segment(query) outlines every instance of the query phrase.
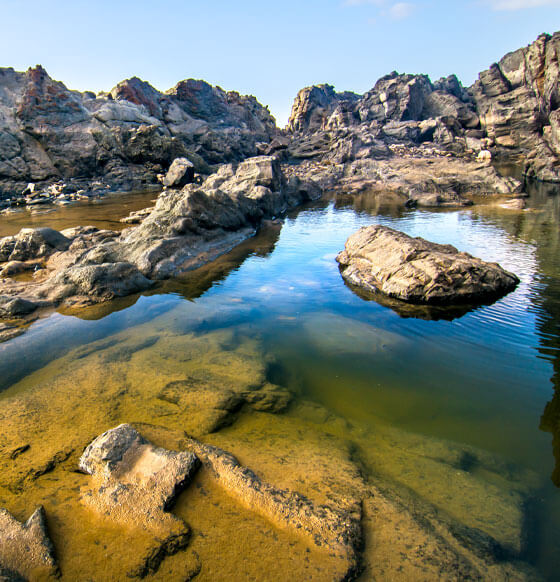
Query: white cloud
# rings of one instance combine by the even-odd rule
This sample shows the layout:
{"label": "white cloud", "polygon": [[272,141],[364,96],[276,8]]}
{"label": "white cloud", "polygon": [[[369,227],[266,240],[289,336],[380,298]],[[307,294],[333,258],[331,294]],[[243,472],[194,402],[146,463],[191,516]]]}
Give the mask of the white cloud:
{"label": "white cloud", "polygon": [[493,9],[499,11],[513,11],[544,6],[560,6],[560,0],[490,0],[490,3]]}
{"label": "white cloud", "polygon": [[405,2],[400,2],[393,5],[389,8],[388,12],[391,17],[396,20],[401,20],[407,18],[413,14],[415,7],[413,4]]}

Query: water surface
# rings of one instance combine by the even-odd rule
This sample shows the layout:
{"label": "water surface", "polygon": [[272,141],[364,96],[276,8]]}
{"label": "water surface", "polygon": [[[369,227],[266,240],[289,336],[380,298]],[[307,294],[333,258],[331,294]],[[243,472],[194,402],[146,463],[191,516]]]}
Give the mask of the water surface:
{"label": "water surface", "polygon": [[[534,192],[526,211],[508,211],[487,205],[452,211],[411,211],[381,206],[366,194],[354,199],[341,196],[311,205],[288,216],[282,228],[271,227],[216,262],[143,295],[82,311],[78,317],[58,313],[37,323],[25,334],[0,346],[0,387],[13,399],[55,372],[51,369],[62,356],[64,365],[75,365],[81,357],[74,348],[101,340],[110,341],[102,349],[113,349],[110,339],[125,333],[139,341],[148,337],[171,342],[166,374],[181,374],[186,363],[177,345],[181,337],[192,338],[191,346],[203,338],[212,338],[213,365],[232,366],[231,351],[251,346],[251,358],[261,363],[269,380],[292,389],[299,401],[314,401],[348,422],[346,439],[358,439],[371,460],[371,467],[395,478],[460,519],[479,527],[485,519],[484,498],[478,499],[477,515],[470,516],[458,499],[446,500],[443,491],[450,488],[437,473],[423,475],[429,487],[415,477],[404,477],[392,447],[402,437],[402,448],[412,446],[402,433],[474,447],[499,457],[509,469],[503,479],[522,482],[534,492],[529,510],[532,523],[526,557],[551,581],[560,567],[557,545],[560,533],[560,478],[555,453],[560,458],[558,435],[554,446],[551,432],[560,433],[557,395],[560,309],[560,200],[555,192]],[[493,305],[480,307],[458,318],[434,320],[402,317],[390,308],[358,297],[341,279],[335,259],[349,235],[359,227],[375,223],[394,227],[411,235],[453,245],[483,259],[497,262],[520,277],[521,283],[515,291]],[[142,385],[155,382],[163,360],[146,360]],[[203,350],[190,355],[190,362],[209,361]],[[501,523],[485,525],[498,531],[507,529],[507,515]],[[60,225],[55,213],[44,216],[45,221]],[[138,353],[151,354],[149,341]],[[95,390],[95,382],[75,389]],[[124,350],[122,365],[131,359]]]}

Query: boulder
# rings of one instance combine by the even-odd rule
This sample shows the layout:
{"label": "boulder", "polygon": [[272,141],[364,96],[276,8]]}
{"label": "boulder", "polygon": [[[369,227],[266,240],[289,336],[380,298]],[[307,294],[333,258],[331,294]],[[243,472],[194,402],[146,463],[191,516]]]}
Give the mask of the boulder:
{"label": "boulder", "polygon": [[58,569],[55,561],[53,545],[48,534],[44,509],[40,506],[24,524],[18,521],[5,509],[0,509],[0,579],[5,579],[9,581],[17,581],[30,579],[37,580],[53,580],[58,577]]}
{"label": "boulder", "polygon": [[167,173],[162,182],[165,187],[172,188],[181,188],[187,184],[194,182],[194,165],[186,158],[176,158],[171,165]]}
{"label": "boulder", "polygon": [[0,239],[0,262],[13,261],[26,261],[34,259],[46,257],[57,251],[62,251],[67,250],[70,245],[71,241],[54,229],[44,227],[42,228],[27,228],[21,229],[17,235]]}
{"label": "boulder", "polygon": [[416,304],[449,305],[468,303],[475,304],[498,298],[513,290],[519,282],[517,276],[503,269],[497,263],[487,263],[466,253],[460,252],[453,246],[433,243],[420,238],[413,238],[401,232],[379,225],[362,228],[348,238],[344,250],[337,257],[343,278],[349,283],[373,294],[380,292],[389,297]]}

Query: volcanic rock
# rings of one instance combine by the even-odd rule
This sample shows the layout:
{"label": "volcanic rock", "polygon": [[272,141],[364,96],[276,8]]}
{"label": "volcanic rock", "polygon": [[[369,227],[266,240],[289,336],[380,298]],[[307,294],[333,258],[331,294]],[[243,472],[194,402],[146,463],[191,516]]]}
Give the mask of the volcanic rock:
{"label": "volcanic rock", "polygon": [[515,275],[506,271],[495,263],[487,263],[466,253],[459,252],[454,246],[436,244],[420,238],[413,238],[403,233],[384,226],[374,225],[361,229],[349,237],[343,250],[337,257],[343,278],[349,283],[372,293],[380,292],[390,297],[411,303],[422,304],[450,305],[465,303],[477,303],[500,297],[517,287],[519,280]]}

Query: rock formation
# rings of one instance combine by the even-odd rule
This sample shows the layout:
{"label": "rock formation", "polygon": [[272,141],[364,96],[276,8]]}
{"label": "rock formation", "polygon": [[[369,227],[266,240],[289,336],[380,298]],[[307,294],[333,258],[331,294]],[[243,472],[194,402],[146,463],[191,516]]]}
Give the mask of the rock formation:
{"label": "rock formation", "polygon": [[45,513],[42,507],[39,507],[23,525],[4,509],[0,509],[0,579],[15,582],[23,581],[29,579],[54,580],[57,576],[58,572],[54,556],[54,549],[49,537],[46,524]]}
{"label": "rock formation", "polygon": [[543,34],[529,46],[510,53],[479,75],[479,80],[469,89],[475,100],[481,123],[481,128],[487,135],[497,156],[506,161],[511,161],[524,164],[525,175],[546,181],[560,182],[559,108],[560,104],[559,82],[560,78],[560,32],[552,35]]}
{"label": "rock formation", "polygon": [[168,512],[178,494],[189,484],[199,465],[197,457],[190,452],[176,452],[158,448],[149,443],[131,425],[123,424],[100,435],[85,450],[80,460],[80,469],[94,477],[94,486],[82,492],[82,500],[106,519],[134,528],[141,528],[153,534],[157,540],[157,546],[144,560],[136,575],[142,575],[156,571],[163,559],[186,547],[190,536],[190,529],[183,521]]}
{"label": "rock formation", "polygon": [[182,190],[172,189],[163,192],[150,212],[144,215],[140,224],[121,233],[88,227],[73,228],[60,233],[51,229],[23,229],[17,236],[0,239],[0,270],[5,277],[16,270],[34,270],[34,278],[30,283],[5,278],[0,297],[0,315],[18,317],[27,315],[37,308],[64,302],[71,304],[95,303],[143,291],[149,288],[155,281],[171,277],[208,262],[254,234],[263,221],[282,215],[289,209],[320,196],[321,191],[312,181],[305,182],[294,176],[286,178],[274,156],[256,156],[236,165],[224,165],[201,184],[187,184]]}
{"label": "rock formation", "polygon": [[559,100],[558,92],[560,32],[552,36],[542,35],[530,46],[505,56],[501,61],[480,74],[479,80],[470,88],[464,88],[454,74],[432,83],[427,76],[392,73],[380,79],[371,90],[362,96],[349,93],[336,93],[331,86],[321,85],[300,90],[295,100],[287,129],[293,136],[288,146],[288,157],[296,164],[299,175],[312,176],[327,188],[341,187],[349,190],[383,188],[396,191],[412,204],[434,206],[464,203],[472,195],[518,193],[522,185],[514,180],[501,177],[487,164],[494,158],[501,162],[521,165],[525,176],[555,182],[560,181]]}
{"label": "rock formation", "polygon": [[454,246],[436,244],[420,238],[414,238],[388,227],[373,225],[361,229],[349,237],[343,250],[337,257],[343,278],[348,282],[373,294],[379,291],[389,297],[412,303],[450,305],[465,303],[474,304],[497,298],[514,289],[519,282],[518,278],[494,263],[487,263],[466,253],[461,253]]}
{"label": "rock formation", "polygon": [[35,195],[46,192],[49,184],[55,184],[55,195],[81,190],[103,191],[108,188],[126,190],[157,184],[157,173],[165,172],[175,158],[188,157],[198,170],[209,174],[208,164],[238,161],[257,153],[256,143],[269,141],[278,133],[273,116],[254,97],[244,96],[191,79],[182,81],[165,93],[159,92],[146,82],[134,77],[120,83],[110,92],[97,95],[69,90],[62,83],[52,80],[40,65],[22,74],[9,68],[0,70],[0,198],[16,198],[26,190],[29,182]]}

